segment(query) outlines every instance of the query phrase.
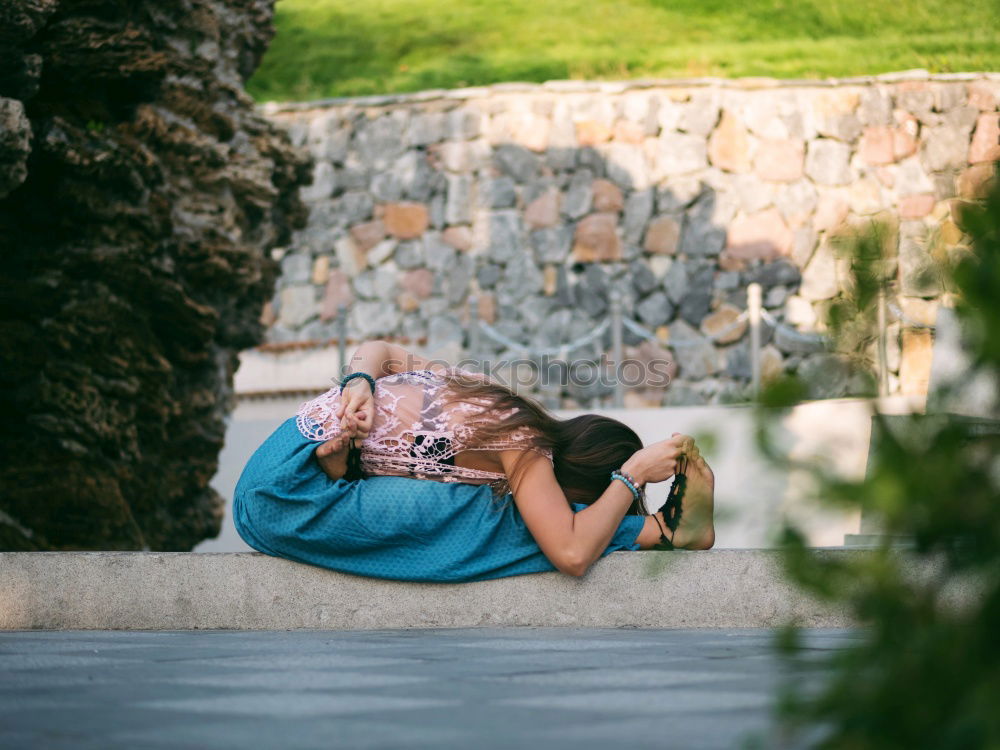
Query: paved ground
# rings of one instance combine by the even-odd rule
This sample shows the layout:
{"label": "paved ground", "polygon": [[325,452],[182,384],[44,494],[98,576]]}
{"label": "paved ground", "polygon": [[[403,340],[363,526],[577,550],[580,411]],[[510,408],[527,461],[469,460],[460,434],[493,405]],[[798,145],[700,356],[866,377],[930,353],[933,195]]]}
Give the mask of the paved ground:
{"label": "paved ground", "polygon": [[[816,669],[788,670],[773,653],[773,633],[760,630],[486,629],[331,631],[30,631],[0,632],[0,747],[7,749],[216,748],[567,748],[786,748],[770,725],[770,711],[776,686],[787,678],[805,689],[817,679]],[[812,630],[807,640],[811,662],[859,637],[856,631]]]}

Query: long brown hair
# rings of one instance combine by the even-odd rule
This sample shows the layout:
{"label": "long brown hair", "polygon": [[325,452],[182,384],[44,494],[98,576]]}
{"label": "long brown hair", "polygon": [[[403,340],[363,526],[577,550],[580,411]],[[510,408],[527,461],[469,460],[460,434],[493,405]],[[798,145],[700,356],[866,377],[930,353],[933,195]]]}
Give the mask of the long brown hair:
{"label": "long brown hair", "polygon": [[[447,376],[446,401],[467,401],[483,408],[482,417],[473,419],[476,444],[485,444],[505,437],[518,428],[529,428],[532,446],[552,450],[555,476],[570,503],[591,504],[601,496],[610,482],[610,472],[620,467],[634,453],[643,447],[641,440],[633,430],[618,420],[595,414],[586,414],[564,420],[556,418],[534,399],[519,395],[503,385],[452,371]],[[516,462],[510,478],[510,485],[515,491],[529,454],[525,452]],[[642,510],[633,506],[629,512],[642,514]]]}

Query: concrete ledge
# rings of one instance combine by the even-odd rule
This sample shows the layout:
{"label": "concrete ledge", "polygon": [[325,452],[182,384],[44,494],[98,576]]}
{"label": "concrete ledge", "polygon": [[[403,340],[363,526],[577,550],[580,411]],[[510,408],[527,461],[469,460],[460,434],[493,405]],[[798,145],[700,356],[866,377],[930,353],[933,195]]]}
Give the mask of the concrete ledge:
{"label": "concrete ledge", "polygon": [[[780,573],[778,552],[766,550],[716,550],[704,552],[616,552],[597,562],[583,579],[552,572],[461,584],[408,583],[352,576],[255,553],[71,552],[0,552],[0,629],[365,629],[418,627],[553,626],[693,628],[772,627],[793,620],[811,627],[843,627],[851,624],[847,613],[816,604],[785,582]],[[865,554],[857,551],[823,550],[828,555]]]}

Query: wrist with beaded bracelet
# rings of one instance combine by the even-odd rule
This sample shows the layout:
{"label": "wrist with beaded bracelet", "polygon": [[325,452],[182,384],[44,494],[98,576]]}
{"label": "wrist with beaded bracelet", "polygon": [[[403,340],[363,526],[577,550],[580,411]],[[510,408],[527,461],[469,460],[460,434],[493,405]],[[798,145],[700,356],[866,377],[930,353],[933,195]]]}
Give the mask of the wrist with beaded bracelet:
{"label": "wrist with beaded bracelet", "polygon": [[639,482],[628,472],[622,469],[612,471],[610,477],[611,481],[621,481],[629,489],[633,496],[633,502],[641,512],[645,512],[645,490],[644,483]]}

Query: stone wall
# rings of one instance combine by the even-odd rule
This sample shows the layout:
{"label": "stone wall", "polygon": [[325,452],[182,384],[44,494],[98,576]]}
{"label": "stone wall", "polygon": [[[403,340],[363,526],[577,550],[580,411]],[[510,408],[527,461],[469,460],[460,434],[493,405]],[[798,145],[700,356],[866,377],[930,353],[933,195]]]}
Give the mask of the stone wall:
{"label": "stone wall", "polygon": [[[951,200],[976,194],[997,157],[1000,75],[928,76],[920,73],[836,82],[702,81],[673,83],[506,85],[482,89],[265,107],[265,112],[316,157],[313,183],[301,191],[310,208],[309,223],[282,252],[279,291],[265,313],[270,342],[319,341],[337,337],[337,306],[350,305],[349,334],[356,338],[382,336],[427,337],[430,350],[462,341],[473,294],[481,317],[517,341],[537,346],[556,346],[592,329],[608,312],[608,291],[615,284],[623,291],[626,312],[660,335],[660,342],[629,353],[642,357],[667,356],[679,366],[671,387],[631,392],[630,404],[714,402],[744,398],[751,369],[745,325],[712,341],[745,307],[748,282],[762,283],[766,309],[789,328],[765,329],[764,374],[786,370],[804,372],[819,397],[861,392],[872,386],[808,339],[789,332],[823,329],[824,311],[840,287],[846,268],[834,255],[832,238],[876,218],[889,220],[898,238],[898,296],[891,304],[911,322],[932,323],[942,289],[930,270],[933,258],[962,241],[950,214]],[[930,331],[905,325],[890,310],[889,361],[891,393],[920,393],[926,386]],[[547,393],[550,403],[571,405],[565,397],[597,394]],[[598,357],[607,340],[573,355]]]}
{"label": "stone wall", "polygon": [[242,88],[274,34],[269,0],[147,0],[125,4],[113,1],[4,0],[0,12],[0,549],[128,549],[185,550],[218,532],[225,503],[209,486],[222,445],[238,352],[261,341],[260,309],[272,293],[276,269],[268,251],[289,242],[292,228],[305,226],[306,212],[296,189],[309,178],[308,154],[291,146],[286,135],[261,116]]}

